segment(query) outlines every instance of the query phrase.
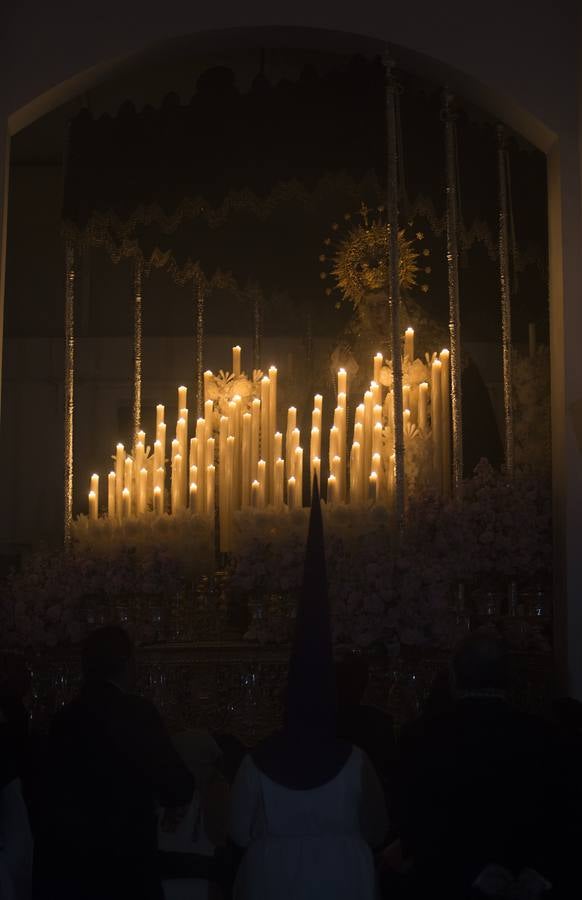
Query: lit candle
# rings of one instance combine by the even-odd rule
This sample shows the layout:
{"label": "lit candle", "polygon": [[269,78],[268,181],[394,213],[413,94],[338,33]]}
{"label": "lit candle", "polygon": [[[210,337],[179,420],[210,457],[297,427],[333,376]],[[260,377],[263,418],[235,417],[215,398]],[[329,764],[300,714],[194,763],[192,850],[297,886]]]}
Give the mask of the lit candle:
{"label": "lit candle", "polygon": [[356,504],[360,501],[360,496],[361,444],[357,441],[352,444],[350,459],[350,499],[351,503]]}
{"label": "lit candle", "polygon": [[187,407],[187,388],[184,386],[180,386],[178,389],[178,409],[181,410]]}
{"label": "lit candle", "polygon": [[287,486],[288,506],[289,510],[294,510],[297,505],[296,480],[294,476],[292,476],[288,479]]}
{"label": "lit candle", "polygon": [[128,488],[131,493],[133,485],[133,459],[128,455],[125,460],[124,471],[124,487]]}
{"label": "lit candle", "polygon": [[364,397],[364,439],[362,452],[363,454],[363,466],[365,475],[369,474],[372,449],[372,430],[373,414],[374,398],[371,391],[366,391]]}
{"label": "lit candle", "polygon": [[[268,376],[264,376],[261,381],[261,439],[260,448],[261,456],[268,464],[271,458],[272,442],[272,436],[270,430],[270,390],[271,384]],[[257,477],[263,486],[263,481],[258,475]],[[268,495],[268,485],[265,484],[265,489]],[[268,476],[268,468],[267,470],[267,478]]]}
{"label": "lit candle", "polygon": [[171,508],[172,514],[176,514],[180,508],[181,504],[181,485],[182,469],[181,465],[182,459],[180,452],[176,452],[173,457],[172,464],[171,489]]}
{"label": "lit candle", "polygon": [[318,410],[320,414],[321,412],[322,414],[323,399],[322,395],[317,393],[314,397],[314,408]]}
{"label": "lit candle", "polygon": [[145,442],[146,436],[144,431],[142,430],[141,430],[137,432],[137,442],[141,442],[145,449]]}
{"label": "lit candle", "polygon": [[418,426],[421,431],[425,432],[427,428],[428,391],[429,387],[428,382],[422,382],[419,386],[418,411]]}
{"label": "lit candle", "polygon": [[370,494],[372,500],[376,503],[378,502],[378,476],[376,471],[372,471],[369,476]]}
{"label": "lit candle", "polygon": [[191,482],[189,488],[189,509],[192,514],[196,513],[198,506],[198,490],[196,482]]}
{"label": "lit candle", "polygon": [[167,428],[166,424],[162,422],[158,427],[157,432],[157,439],[160,443],[161,449],[160,465],[165,465],[166,449],[166,434]]}
{"label": "lit candle", "polygon": [[382,398],[382,392],[381,385],[375,381],[370,382],[370,389],[372,393],[373,397],[373,401],[374,405],[381,404]]}
{"label": "lit candle", "polygon": [[294,449],[292,441],[292,437],[293,433],[296,428],[296,418],[297,412],[296,407],[292,406],[288,408],[287,420],[286,443],[286,453],[287,477],[289,477],[293,474],[294,456]]}
{"label": "lit candle", "polygon": [[155,485],[153,493],[153,503],[154,513],[157,515],[161,515],[163,512],[163,493],[162,489],[159,485]]}
{"label": "lit candle", "polygon": [[[270,462],[274,474],[274,466],[276,459],[282,455],[281,451],[277,452],[275,444],[277,429],[277,381],[278,375],[276,366],[271,366],[268,371],[268,375],[270,383],[269,396],[269,433],[271,437]],[[269,476],[269,499],[273,500],[273,477]]]}
{"label": "lit candle", "polygon": [[337,402],[338,407],[341,407],[345,412],[347,408],[347,394],[343,392],[338,393]]}
{"label": "lit candle", "polygon": [[215,437],[209,437],[206,442],[207,447],[206,456],[206,461],[207,465],[214,464],[215,456]]}
{"label": "lit candle", "polygon": [[407,357],[410,363],[414,363],[414,330],[412,327],[408,327],[405,332],[404,356]]}
{"label": "lit candle", "polygon": [[259,494],[259,507],[264,508],[266,504],[266,478],[267,466],[266,461],[261,459],[258,464],[258,479],[260,487]]}
{"label": "lit candle", "polygon": [[162,458],[161,442],[157,439],[154,443],[154,469],[159,468],[162,464],[163,461]]}
{"label": "lit candle", "polygon": [[157,486],[162,493],[162,501],[164,496],[165,484],[165,467],[160,467],[154,470],[154,492]]}
{"label": "lit candle", "polygon": [[125,487],[122,492],[121,513],[122,519],[126,519],[130,517],[131,513],[131,494],[129,489]]}
{"label": "lit candle", "polygon": [[374,426],[378,423],[382,424],[382,406],[379,404],[375,404],[373,408],[373,424]]}
{"label": "lit candle", "polygon": [[360,424],[364,425],[365,408],[363,402],[356,407],[355,414],[355,425]]}
{"label": "lit candle", "polygon": [[116,447],[116,466],[115,470],[116,478],[116,508],[117,514],[120,518],[122,511],[122,493],[124,485],[125,461],[125,452],[123,443],[118,443]]}
{"label": "lit candle", "polygon": [[240,376],[241,372],[241,348],[238,344],[232,348],[232,371],[235,376]]}
{"label": "lit candle", "polygon": [[97,520],[98,516],[98,504],[97,496],[94,490],[90,490],[88,496],[88,500],[89,520],[93,521]]}
{"label": "lit candle", "polygon": [[165,409],[163,404],[158,404],[156,407],[156,435],[160,424],[164,422]]}
{"label": "lit candle", "polygon": [[328,475],[327,496],[328,503],[337,503],[338,499],[337,492],[337,480],[334,474]]}
{"label": "lit candle", "polygon": [[197,482],[197,478],[192,478],[192,470],[195,466],[196,470],[198,467],[198,439],[195,437],[190,439],[189,459],[189,463],[190,481],[194,481]]}
{"label": "lit candle", "polygon": [[255,479],[251,485],[251,506],[258,509],[260,500],[260,485],[259,481]]}
{"label": "lit candle", "polygon": [[383,472],[380,452],[372,455],[372,473],[374,473],[376,477],[376,494],[375,498],[377,501],[380,499],[382,491],[382,482]]}
{"label": "lit candle", "polygon": [[338,372],[338,386],[337,390],[338,394],[343,393],[347,395],[347,373],[344,368],[340,368]]}
{"label": "lit candle", "polygon": [[332,462],[335,456],[338,456],[340,447],[339,440],[339,431],[338,427],[334,425],[330,430],[329,446],[328,465],[331,472]]}
{"label": "lit candle", "polygon": [[383,357],[382,353],[378,352],[374,355],[374,360],[373,381],[380,384],[380,379],[383,362]]}
{"label": "lit candle", "polygon": [[212,525],[214,525],[215,513],[215,465],[212,463],[207,466],[206,475],[206,499],[207,503],[206,514],[210,517]]}
{"label": "lit candle", "polygon": [[141,470],[144,465],[145,457],[145,450],[144,445],[142,441],[138,440],[135,446],[135,464],[136,480],[138,480],[138,474]]}
{"label": "lit candle", "polygon": [[114,519],[116,510],[116,475],[114,471],[110,471],[108,477],[108,516]]}
{"label": "lit candle", "polygon": [[410,423],[411,417],[411,413],[409,409],[403,409],[403,428],[405,436],[409,436],[411,426]]}
{"label": "lit candle", "polygon": [[147,468],[143,467],[139,471],[138,493],[137,504],[137,510],[138,514],[143,514],[146,512],[147,504],[147,481],[148,475]]}
{"label": "lit candle", "polygon": [[441,374],[442,366],[441,361],[437,358],[432,362],[431,397],[431,418],[433,449],[433,472],[436,487],[439,492],[442,488],[442,425]]}
{"label": "lit candle", "polygon": [[403,393],[403,409],[410,409],[410,385],[404,384],[402,389]]}
{"label": "lit candle", "polygon": [[451,485],[451,437],[450,430],[451,426],[450,403],[450,354],[449,350],[444,348],[439,355],[442,367],[441,370],[441,398],[442,432],[441,442],[442,450],[442,468],[443,488],[445,495],[449,496]]}
{"label": "lit candle", "polygon": [[229,552],[232,545],[233,501],[232,493],[233,487],[234,454],[235,446],[235,436],[229,435],[226,440],[226,454],[224,475],[225,491],[224,528],[221,527],[221,549],[225,552]]}
{"label": "lit candle", "polygon": [[241,477],[242,481],[241,498],[242,507],[248,506],[250,502],[251,484],[251,451],[252,417],[249,412],[245,412],[242,417],[242,470]]}
{"label": "lit candle", "polygon": [[[196,448],[197,450],[196,459],[191,462],[197,466],[198,472],[204,473],[209,462],[206,458],[207,443],[206,436],[206,424],[204,418],[198,418],[196,425],[196,437],[197,443]],[[196,478],[198,507],[201,513],[205,511],[205,481],[203,478],[199,484],[199,478]]]}
{"label": "lit candle", "polygon": [[[198,467],[195,465],[191,465],[189,469],[189,482],[190,488],[194,484],[198,485]],[[199,509],[199,494],[197,486],[196,495],[196,507],[197,511],[204,511]],[[191,503],[192,499],[190,489],[190,503]]]}
{"label": "lit candle", "polygon": [[310,459],[311,463],[310,472],[310,485],[312,485],[313,479],[313,459],[320,458],[321,450],[321,433],[319,427],[313,427],[311,431],[310,450]]}
{"label": "lit candle", "polygon": [[303,507],[303,448],[298,445],[295,449],[294,473],[296,481],[296,497],[298,506]]}
{"label": "lit candle", "polygon": [[274,485],[274,504],[276,508],[282,508],[284,501],[284,460],[280,457],[275,460]]}
{"label": "lit candle", "polygon": [[261,403],[258,398],[254,398],[251,405],[251,479],[255,479],[256,476],[260,450],[260,419]]}
{"label": "lit candle", "polygon": [[314,408],[312,411],[312,429],[317,428],[321,433],[321,426],[322,414],[320,409]]}
{"label": "lit candle", "polygon": [[181,415],[177,422],[176,429],[176,439],[179,444],[180,453],[184,454],[186,450],[187,436],[187,423],[184,417]]}
{"label": "lit candle", "polygon": [[213,374],[211,370],[206,370],[203,375],[204,385],[204,401],[209,400],[209,395],[210,385],[213,379]]}
{"label": "lit candle", "polygon": [[213,432],[213,419],[214,405],[212,400],[206,400],[204,404],[205,435],[207,440],[212,436]]}

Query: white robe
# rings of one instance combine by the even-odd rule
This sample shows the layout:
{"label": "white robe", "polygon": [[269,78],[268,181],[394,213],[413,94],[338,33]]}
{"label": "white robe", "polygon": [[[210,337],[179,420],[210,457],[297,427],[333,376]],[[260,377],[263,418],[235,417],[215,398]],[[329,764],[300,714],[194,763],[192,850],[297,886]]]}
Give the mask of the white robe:
{"label": "white robe", "polygon": [[373,900],[377,895],[373,857],[370,847],[380,845],[387,831],[387,817],[382,789],[371,763],[361,750],[355,747],[342,770],[328,783],[311,790],[292,790],[275,783],[258,769],[249,755],[243,762],[234,783],[231,810],[231,837],[239,846],[248,848],[238,873],[234,893],[235,900],[329,900]]}

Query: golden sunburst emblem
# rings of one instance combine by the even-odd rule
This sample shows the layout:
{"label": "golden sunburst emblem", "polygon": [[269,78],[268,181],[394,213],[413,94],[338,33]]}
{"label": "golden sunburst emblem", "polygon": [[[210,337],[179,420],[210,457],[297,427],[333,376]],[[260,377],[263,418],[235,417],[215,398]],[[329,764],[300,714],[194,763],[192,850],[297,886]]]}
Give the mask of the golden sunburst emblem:
{"label": "golden sunburst emblem", "polygon": [[[388,288],[389,269],[388,262],[390,226],[385,220],[384,207],[372,211],[363,203],[359,211],[360,221],[351,225],[352,216],[348,213],[344,218],[349,224],[344,236],[324,239],[324,246],[329,249],[319,257],[319,262],[328,264],[329,271],[322,270],[320,276],[323,281],[331,277],[336,281],[335,288],[342,293],[342,298],[357,307],[366,294]],[[425,293],[429,286],[424,282],[419,284],[419,279],[424,273],[429,274],[431,270],[421,259],[430,256],[430,250],[418,248],[425,235],[418,231],[414,237],[408,237],[404,228],[398,232],[400,257],[399,264],[401,289],[406,291],[418,286]],[[335,222],[331,228],[335,236],[340,230],[340,226]],[[325,292],[330,295],[334,288],[328,287]]]}

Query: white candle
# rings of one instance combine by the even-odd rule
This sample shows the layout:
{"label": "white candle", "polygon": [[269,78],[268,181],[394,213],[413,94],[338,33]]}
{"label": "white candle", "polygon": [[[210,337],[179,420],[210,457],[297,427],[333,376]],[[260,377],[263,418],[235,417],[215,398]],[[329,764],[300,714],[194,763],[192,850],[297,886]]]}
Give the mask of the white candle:
{"label": "white candle", "polygon": [[153,503],[154,513],[157,515],[161,515],[163,512],[163,493],[162,489],[159,485],[155,485],[153,493]]}
{"label": "white candle", "polygon": [[426,431],[427,427],[428,390],[429,386],[427,382],[422,382],[419,386],[418,411],[418,426],[421,431]]}
{"label": "white candle", "polygon": [[383,362],[383,357],[382,353],[378,352],[374,356],[373,382],[380,384],[380,379]]}
{"label": "white candle", "polygon": [[364,425],[365,408],[363,402],[356,407],[355,414],[355,425],[360,424]]}
{"label": "white candle", "polygon": [[172,463],[171,484],[171,508],[172,514],[176,514],[181,506],[181,489],[182,465],[181,467],[182,458],[180,453],[176,452],[173,457]]}
{"label": "white candle", "polygon": [[108,477],[108,515],[110,518],[114,518],[116,513],[116,475],[114,471],[110,471]]}
{"label": "white candle", "polygon": [[197,483],[197,478],[192,479],[192,470],[195,466],[196,470],[198,467],[198,439],[195,437],[190,439],[189,459],[189,463],[190,481],[195,480]]}
{"label": "white candle", "polygon": [[138,474],[141,470],[144,465],[145,457],[145,450],[144,445],[142,441],[138,440],[135,446],[135,458],[134,462],[135,464],[136,482],[139,478]]}
{"label": "white candle", "polygon": [[315,427],[311,429],[310,452],[310,488],[312,487],[313,477],[313,459],[320,459],[321,449],[321,433],[319,428]]}
{"label": "white candle", "polygon": [[[196,424],[196,459],[192,460],[192,464],[196,464],[198,472],[203,473],[206,471],[206,467],[209,461],[206,458],[207,443],[206,436],[206,424],[204,418],[198,418]],[[197,495],[198,507],[201,513],[205,511],[205,482],[203,478],[200,483],[197,477],[196,481],[197,487]]]}
{"label": "white candle", "polygon": [[166,434],[167,428],[166,424],[162,422],[158,427],[157,432],[157,440],[159,441],[161,449],[160,465],[165,465],[166,449]]}
{"label": "white candle", "polygon": [[274,504],[276,508],[282,508],[284,501],[284,460],[280,457],[275,461],[274,484]]}
{"label": "white candle", "polygon": [[126,519],[130,517],[131,513],[131,494],[129,489],[125,487],[122,492],[121,513],[122,519]]}
{"label": "white candle", "polygon": [[363,461],[364,471],[367,475],[369,473],[372,448],[372,431],[373,413],[374,399],[371,391],[366,391],[364,397],[364,430],[363,455]]}
{"label": "white candle", "polygon": [[264,508],[266,504],[266,478],[267,466],[266,461],[261,459],[258,464],[258,479],[260,487],[259,494],[259,507]]}
{"label": "white candle", "polygon": [[210,370],[206,370],[203,375],[204,385],[204,401],[206,402],[209,398],[209,393],[210,385],[213,379],[213,372]]}
{"label": "white candle", "polygon": [[241,477],[242,481],[241,498],[242,507],[248,506],[251,498],[251,445],[252,423],[252,417],[249,412],[245,412],[242,417],[242,470]]}
{"label": "white candle", "polygon": [[350,459],[350,499],[351,503],[356,504],[360,501],[360,469],[361,447],[359,441],[355,441],[352,445]]}
{"label": "white candle", "polygon": [[433,449],[433,472],[436,487],[438,491],[442,491],[442,421],[441,392],[441,374],[442,366],[441,362],[437,357],[432,364],[431,395],[431,418]]}
{"label": "white candle", "polygon": [[184,417],[181,415],[177,422],[176,429],[176,439],[179,444],[180,453],[184,455],[186,451],[187,435],[187,423]]}
{"label": "white candle", "polygon": [[296,428],[296,416],[297,412],[296,407],[292,406],[288,408],[287,419],[286,444],[286,455],[287,475],[288,479],[293,473],[294,460],[293,433]]}
{"label": "white candle", "polygon": [[310,477],[310,491],[313,491],[313,486],[314,478],[317,479],[317,483],[321,492],[321,462],[320,458],[316,456],[312,458],[311,462]]}
{"label": "white candle", "polygon": [[319,411],[320,415],[322,412],[323,402],[323,398],[321,394],[316,394],[314,397],[314,408]]}
{"label": "white candle", "polygon": [[212,400],[206,400],[204,404],[205,435],[207,440],[212,436],[213,432],[213,417],[214,405]]}
{"label": "white candle", "polygon": [[125,460],[124,471],[124,487],[128,488],[131,493],[133,486],[133,459],[128,455]]}
{"label": "white candle", "polygon": [[383,430],[381,422],[376,422],[373,428],[372,441],[372,455],[376,454],[380,455],[382,448],[382,442]]}
{"label": "white candle", "polygon": [[312,411],[312,429],[317,428],[321,433],[321,428],[322,414],[321,410],[314,407]]}
{"label": "white candle", "polygon": [[97,520],[98,516],[98,504],[97,496],[94,490],[90,490],[88,496],[88,504],[89,520],[93,521]]}
{"label": "white candle", "polygon": [[328,503],[337,503],[338,499],[337,492],[337,481],[336,476],[332,474],[328,476],[327,493],[327,499]]}
{"label": "white candle", "polygon": [[215,458],[215,437],[209,437],[206,442],[207,447],[206,454],[206,461],[207,465],[214,464]]}
{"label": "white candle", "polygon": [[295,449],[294,473],[296,481],[296,487],[297,503],[301,508],[303,505],[303,448],[298,445]]}
{"label": "white candle", "polygon": [[258,398],[254,398],[251,405],[251,479],[255,479],[256,476],[260,450],[260,419],[261,403]]}
{"label": "white candle", "polygon": [[411,413],[409,409],[403,409],[403,425],[404,435],[407,436],[409,435],[411,426],[410,423],[411,417]]}
{"label": "white candle", "polygon": [[232,371],[235,376],[240,376],[241,372],[241,348],[238,344],[232,348]]}
{"label": "white candle", "polygon": [[221,532],[221,549],[225,552],[229,552],[232,545],[232,533],[233,499],[232,495],[233,483],[234,456],[235,444],[235,437],[231,435],[226,438],[226,453],[224,477],[225,489],[224,526]]}
{"label": "white candle", "polygon": [[296,480],[294,476],[292,476],[288,479],[287,486],[288,506],[289,510],[293,510],[297,507],[297,503]]}
{"label": "white candle", "polygon": [[139,472],[138,492],[137,503],[137,511],[140,515],[146,513],[147,503],[147,483],[148,473],[146,468],[143,465]]}
{"label": "white candle", "polygon": [[[271,437],[270,463],[274,474],[274,463],[282,454],[278,452],[275,446],[275,436],[277,432],[277,381],[278,375],[276,366],[271,366],[268,371],[268,375],[270,383],[269,396],[269,433]],[[269,499],[273,500],[273,478],[269,475]]]}
{"label": "white candle", "polygon": [[206,514],[210,517],[212,524],[214,524],[215,512],[215,465],[212,463],[207,466],[206,477],[206,499],[207,503],[206,508]]}
{"label": "white candle", "polygon": [[369,476],[370,494],[372,500],[376,503],[378,502],[378,477],[376,471],[372,471]]}
{"label": "white candle", "polygon": [[154,492],[158,486],[162,494],[162,501],[164,496],[165,482],[165,467],[160,467],[154,470]]}
{"label": "white candle", "polygon": [[370,389],[372,393],[373,397],[373,404],[376,405],[381,404],[382,398],[382,394],[381,385],[375,381],[370,382]]}
{"label": "white candle", "polygon": [[183,385],[178,388],[178,409],[180,410],[187,407],[187,388]]}
{"label": "white candle", "polygon": [[125,463],[125,455],[124,444],[118,443],[116,447],[116,466],[115,470],[116,478],[116,509],[118,517],[120,517],[122,512],[122,493],[124,485]]}
{"label": "white candle", "polygon": [[410,409],[410,387],[408,384],[404,384],[402,389],[403,393],[403,409]]}
{"label": "white candle", "polygon": [[439,357],[442,366],[441,371],[441,405],[442,427],[441,437],[442,455],[442,467],[443,489],[446,496],[450,495],[451,481],[451,442],[450,386],[450,351],[446,348],[441,351]]}
{"label": "white candle", "polygon": [[162,458],[161,443],[158,439],[154,443],[154,470],[158,468],[162,465]]}
{"label": "white candle", "polygon": [[158,404],[156,407],[156,435],[160,424],[164,422],[165,408],[163,404]]}
{"label": "white candle", "polygon": [[260,500],[260,489],[261,487],[259,481],[255,479],[251,485],[251,506],[258,509]]}
{"label": "white candle", "polygon": [[198,490],[196,482],[191,482],[189,488],[189,509],[192,514],[198,511]]}
{"label": "white candle", "polygon": [[343,393],[347,395],[347,373],[344,368],[340,368],[338,372],[338,386],[337,390],[338,394]]}
{"label": "white candle", "polygon": [[[189,485],[196,484],[198,487],[198,469],[197,465],[191,465],[189,469]],[[198,511],[204,511],[199,509],[199,497],[198,488],[197,486],[196,497],[197,503],[197,507]]]}
{"label": "white candle", "polygon": [[337,398],[337,405],[342,408],[345,412],[347,408],[347,394],[344,392],[339,392]]}
{"label": "white candle", "polygon": [[407,357],[410,363],[414,363],[414,330],[412,327],[408,327],[405,332],[404,356]]}
{"label": "white candle", "polygon": [[334,457],[339,455],[340,443],[339,444],[340,435],[338,427],[334,425],[330,430],[328,464],[331,473],[332,463]]}

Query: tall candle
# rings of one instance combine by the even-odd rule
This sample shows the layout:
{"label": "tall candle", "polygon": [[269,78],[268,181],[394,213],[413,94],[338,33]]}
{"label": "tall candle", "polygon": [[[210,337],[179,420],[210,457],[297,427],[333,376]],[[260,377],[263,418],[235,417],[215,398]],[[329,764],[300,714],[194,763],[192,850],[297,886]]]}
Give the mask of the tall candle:
{"label": "tall candle", "polygon": [[265,460],[259,460],[257,474],[257,479],[260,485],[259,492],[259,508],[264,508],[267,502],[266,487],[266,481],[267,465]]}
{"label": "tall candle", "polygon": [[213,372],[210,370],[206,370],[203,375],[204,385],[203,389],[204,391],[204,401],[206,402],[209,398],[210,385],[213,380]]}
{"label": "tall candle", "polygon": [[235,376],[240,376],[241,372],[241,348],[238,344],[232,348],[232,371]]}
{"label": "tall candle", "polygon": [[275,469],[275,465],[278,459],[283,458],[283,436],[281,432],[277,432],[274,434],[273,449],[273,472]]}
{"label": "tall candle", "polygon": [[379,494],[378,490],[379,486],[378,480],[378,476],[376,471],[372,471],[369,476],[370,496],[373,501],[377,503],[379,498]]}
{"label": "tall candle", "polygon": [[207,466],[206,477],[206,499],[207,503],[206,512],[210,518],[212,524],[214,524],[215,514],[215,465],[212,463]]}
{"label": "tall candle", "polygon": [[160,467],[154,470],[154,492],[157,486],[159,487],[162,493],[162,502],[164,497],[165,483],[165,467]]}
{"label": "tall candle", "polygon": [[402,389],[403,395],[403,409],[410,409],[410,385],[404,384]]}
{"label": "tall candle", "polygon": [[114,518],[116,513],[116,475],[114,471],[110,471],[108,477],[108,515],[110,518]]}
{"label": "tall candle", "polygon": [[310,480],[310,490],[313,491],[313,485],[314,479],[317,479],[317,483],[321,492],[321,461],[319,457],[313,457],[311,461]]}
{"label": "tall candle", "polygon": [[427,382],[422,382],[419,386],[418,409],[418,426],[421,431],[426,431],[427,427],[428,390],[429,386]]}
{"label": "tall candle", "polygon": [[[197,465],[198,472],[204,473],[209,462],[206,458],[207,443],[206,436],[206,423],[204,418],[198,418],[196,424],[197,453],[196,458],[192,463]],[[200,512],[206,512],[205,487],[205,480],[202,478],[200,482],[197,478],[197,499]]]}
{"label": "tall candle", "polygon": [[373,378],[374,382],[380,384],[381,371],[383,363],[383,357],[382,353],[378,352],[374,356],[374,361]]}
{"label": "tall candle", "polygon": [[412,327],[408,327],[405,332],[404,356],[407,357],[410,363],[414,363],[414,330]]}
{"label": "tall candle", "polygon": [[116,480],[116,509],[118,517],[121,517],[122,511],[122,493],[124,485],[125,465],[125,455],[124,444],[118,443],[116,447],[116,464],[115,468]]}
{"label": "tall candle", "polygon": [[198,500],[198,488],[196,482],[190,482],[189,489],[189,511],[193,514],[197,511],[199,507]]}
{"label": "tall candle", "polygon": [[230,552],[232,545],[233,504],[232,490],[233,488],[233,479],[235,440],[234,436],[231,435],[226,438],[225,483],[225,511],[224,534],[224,540],[221,541],[223,552]]}
{"label": "tall candle", "polygon": [[317,428],[321,433],[322,423],[322,413],[320,409],[314,408],[312,411],[312,429]]}
{"label": "tall candle", "polygon": [[175,452],[172,461],[171,486],[171,508],[172,514],[176,514],[180,508],[181,494],[181,487],[180,482],[182,473],[181,468],[181,464],[182,458],[180,452]]}
{"label": "tall candle", "polygon": [[339,392],[337,398],[337,403],[338,407],[341,407],[345,412],[347,408],[347,394],[344,392]]}
{"label": "tall candle", "polygon": [[133,459],[128,455],[125,460],[124,471],[124,487],[127,487],[131,493],[133,486]]}
{"label": "tall candle", "polygon": [[355,414],[355,425],[360,424],[364,425],[365,407],[363,402],[356,407]]}
{"label": "tall candle", "polygon": [[261,487],[258,480],[254,479],[251,485],[251,506],[254,508],[259,508]]}
{"label": "tall candle", "polygon": [[335,456],[339,456],[340,444],[340,435],[338,427],[335,424],[330,430],[329,447],[328,462],[330,473],[332,468],[332,462]]}
{"label": "tall candle", "polygon": [[167,426],[163,421],[158,427],[157,432],[157,440],[159,441],[161,449],[161,460],[160,465],[165,465],[166,449],[166,436]]}
{"label": "tall candle", "polygon": [[286,444],[286,455],[287,475],[288,479],[293,473],[294,459],[293,452],[294,454],[293,439],[293,433],[296,428],[296,418],[297,412],[296,407],[292,406],[288,408],[287,419]]}
{"label": "tall candle", "polygon": [[374,380],[370,384],[370,389],[372,393],[373,397],[373,404],[376,405],[381,404],[382,398],[382,392],[381,385]]}
{"label": "tall candle", "polygon": [[156,407],[156,435],[160,424],[164,422],[165,408],[163,404],[158,404]]}
{"label": "tall candle", "polygon": [[135,446],[135,461],[134,459],[136,477],[136,481],[138,481],[138,474],[141,470],[144,465],[145,457],[145,450],[143,442],[138,440]]}
{"label": "tall candle", "polygon": [[89,520],[93,521],[97,520],[98,516],[98,499],[96,494],[94,490],[90,490],[88,496],[88,504]]}
{"label": "tall candle", "polygon": [[313,427],[311,431],[310,450],[310,486],[312,485],[313,479],[313,460],[316,458],[320,458],[321,452],[321,433],[319,427]]}
{"label": "tall candle", "polygon": [[376,454],[380,455],[382,448],[382,444],[383,430],[381,422],[376,422],[373,428],[372,441],[372,455]]}
{"label": "tall candle", "polygon": [[211,437],[207,439],[206,444],[207,448],[206,453],[206,461],[207,465],[214,464],[215,458],[215,437]]}
{"label": "tall candle", "polygon": [[243,507],[249,506],[251,496],[251,453],[252,417],[249,412],[245,412],[242,417],[242,466],[241,477],[242,481],[241,496],[241,502]]}
{"label": "tall candle", "polygon": [[205,435],[207,440],[212,436],[213,432],[213,419],[214,405],[212,400],[206,400],[204,404]]}
{"label": "tall candle", "polygon": [[137,511],[140,515],[146,512],[147,504],[147,483],[148,473],[146,468],[143,465],[139,472],[138,492],[137,505]]}
{"label": "tall candle", "polygon": [[298,445],[295,449],[294,473],[296,481],[297,502],[298,506],[303,507],[303,448]]}
{"label": "tall candle", "polygon": [[338,405],[334,412],[334,424],[338,429],[338,450],[337,454],[340,458],[338,470],[336,473],[337,482],[338,498],[341,502],[345,499],[346,491],[346,446],[347,440],[346,411],[345,407]]}
{"label": "tall candle", "polygon": [[[270,460],[270,465],[274,474],[274,466],[276,459],[281,456],[281,452],[278,453],[275,446],[275,435],[277,431],[277,383],[278,375],[276,366],[271,366],[268,371],[268,375],[270,383],[269,394],[269,432],[271,437]],[[269,479],[269,498],[272,502],[273,496],[273,478],[270,474]]]}
{"label": "tall candle", "polygon": [[161,515],[163,512],[163,493],[162,488],[158,485],[154,486],[153,499],[153,503],[154,513],[157,515]]}
{"label": "tall candle", "polygon": [[350,457],[350,503],[357,504],[360,500],[360,481],[361,459],[361,447],[359,441],[355,441],[352,445]]}
{"label": "tall candle", "polygon": [[442,468],[443,490],[446,496],[450,495],[451,483],[451,423],[450,400],[450,354],[449,350],[445,348],[440,352],[439,357],[442,366],[441,371],[441,397],[442,431],[441,443],[442,449]]}
{"label": "tall candle", "polygon": [[366,391],[364,397],[364,432],[363,455],[363,461],[364,473],[367,477],[369,473],[372,449],[372,429],[374,397],[371,391]]}
{"label": "tall candle", "polygon": [[180,453],[185,454],[187,447],[187,421],[181,414],[177,422],[176,431],[176,439],[179,444]]}
{"label": "tall candle", "polygon": [[[270,432],[270,380],[268,376],[264,376],[261,381],[261,438],[260,449],[261,457],[268,464],[271,457],[271,452],[272,436]],[[263,482],[259,476],[258,479],[263,485]],[[268,466],[267,468],[267,479],[268,477]],[[269,486],[265,486],[267,491]]]}
{"label": "tall candle", "polygon": [[331,474],[328,476],[327,493],[327,497],[328,503],[337,503],[338,499],[337,480],[335,474]]}
{"label": "tall candle", "polygon": [[178,388],[178,410],[182,410],[182,409],[187,407],[187,388],[183,385]]}
{"label": "tall candle", "polygon": [[431,419],[433,446],[433,469],[435,484],[438,491],[442,490],[442,413],[441,390],[441,374],[442,366],[441,361],[437,358],[432,362],[431,397]]}
{"label": "tall candle", "polygon": [[338,386],[337,390],[338,394],[341,393],[345,393],[347,396],[347,373],[344,368],[340,368],[338,372]]}
{"label": "tall candle", "polygon": [[297,495],[296,480],[294,476],[292,476],[288,479],[287,486],[288,506],[289,510],[294,510],[297,506]]}
{"label": "tall candle", "polygon": [[276,508],[282,508],[284,501],[284,460],[280,457],[275,460],[274,483],[274,504]]}
{"label": "tall candle", "polygon": [[318,410],[320,414],[321,413],[322,413],[323,402],[323,398],[321,394],[316,394],[314,397],[314,408]]}
{"label": "tall candle", "polygon": [[260,451],[260,421],[261,403],[258,398],[254,398],[251,405],[251,478],[256,479],[257,468]]}
{"label": "tall candle", "polygon": [[154,444],[154,470],[160,467],[163,463],[162,454],[161,442],[157,439]]}
{"label": "tall candle", "polygon": [[121,515],[122,519],[128,519],[131,514],[131,494],[129,488],[125,487],[122,492],[121,507]]}
{"label": "tall candle", "polygon": [[190,481],[195,480],[197,483],[197,478],[192,479],[192,470],[195,466],[196,470],[198,467],[198,439],[195,437],[190,439],[189,459],[189,463]]}

